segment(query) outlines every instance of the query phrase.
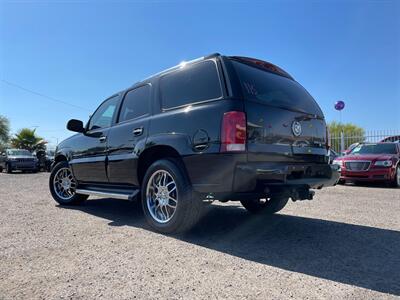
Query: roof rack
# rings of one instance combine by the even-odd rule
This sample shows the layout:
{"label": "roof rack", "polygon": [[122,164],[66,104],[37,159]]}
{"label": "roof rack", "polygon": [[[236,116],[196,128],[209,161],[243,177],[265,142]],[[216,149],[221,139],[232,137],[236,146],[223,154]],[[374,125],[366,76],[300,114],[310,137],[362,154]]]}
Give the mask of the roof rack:
{"label": "roof rack", "polygon": [[[212,53],[212,54],[205,56],[200,57],[189,61],[183,61],[177,65],[174,66],[159,72],[149,76],[142,80],[140,82],[151,78],[162,74],[172,70],[177,69],[184,66],[188,64],[191,64],[199,61],[216,57],[220,56],[222,54],[216,53]],[[139,83],[139,82],[134,83],[136,84]]]}

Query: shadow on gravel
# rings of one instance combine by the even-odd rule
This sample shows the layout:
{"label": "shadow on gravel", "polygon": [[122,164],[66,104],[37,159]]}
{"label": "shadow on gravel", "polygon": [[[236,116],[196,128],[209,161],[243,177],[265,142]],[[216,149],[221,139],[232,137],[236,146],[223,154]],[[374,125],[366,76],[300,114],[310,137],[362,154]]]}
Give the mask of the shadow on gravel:
{"label": "shadow on gravel", "polygon": [[[211,205],[206,211],[201,221],[188,233],[174,237],[174,238],[251,261],[309,275],[390,294],[400,295],[400,232],[396,231],[309,218],[279,214],[271,216],[252,216],[243,209],[236,206],[223,206]],[[133,204],[127,201],[110,199],[89,200],[83,207],[74,208],[89,214],[110,220],[110,226],[131,226],[149,229],[139,209],[135,209]]]}
{"label": "shadow on gravel", "polygon": [[350,182],[346,182],[346,184],[342,184],[342,186],[343,186],[362,187],[363,188],[372,188],[383,189],[381,188],[390,189],[396,189],[396,187],[394,187],[384,182],[361,182],[363,181],[354,182],[348,181]]}

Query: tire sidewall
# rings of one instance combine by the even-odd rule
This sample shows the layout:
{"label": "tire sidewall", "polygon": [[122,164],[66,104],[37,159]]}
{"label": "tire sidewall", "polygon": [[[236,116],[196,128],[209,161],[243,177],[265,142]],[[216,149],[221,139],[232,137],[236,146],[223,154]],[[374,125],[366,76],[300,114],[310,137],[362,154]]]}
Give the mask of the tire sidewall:
{"label": "tire sidewall", "polygon": [[[165,233],[170,233],[178,230],[183,222],[190,205],[188,199],[191,195],[191,188],[185,173],[178,167],[178,163],[176,161],[168,159],[163,159],[153,163],[147,170],[142,183],[141,193],[141,197],[143,212],[150,226],[159,231]],[[166,223],[159,223],[152,217],[148,209],[146,193],[148,181],[153,173],[160,170],[165,170],[172,176],[176,184],[177,190],[177,207],[171,220]]]}
{"label": "tire sidewall", "polygon": [[49,180],[49,188],[52,196],[55,201],[62,205],[69,205],[76,204],[78,200],[81,201],[80,196],[83,196],[75,193],[75,195],[69,199],[67,200],[60,198],[57,194],[54,189],[53,181],[55,176],[60,169],[65,167],[70,168],[70,167],[67,161],[62,161],[58,163],[57,163],[53,169],[50,175]]}

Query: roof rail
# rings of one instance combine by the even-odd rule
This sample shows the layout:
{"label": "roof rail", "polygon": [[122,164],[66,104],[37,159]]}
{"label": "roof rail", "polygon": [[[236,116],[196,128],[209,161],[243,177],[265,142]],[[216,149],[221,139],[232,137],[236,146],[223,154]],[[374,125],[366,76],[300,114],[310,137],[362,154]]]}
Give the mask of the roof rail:
{"label": "roof rail", "polygon": [[219,53],[213,53],[211,54],[210,54],[204,57],[204,59],[205,59],[221,56],[221,54]]}
{"label": "roof rail", "polygon": [[[200,57],[189,61],[183,61],[177,65],[174,66],[161,71],[149,76],[144,79],[140,81],[141,82],[150,78],[153,77],[157,76],[166,72],[171,71],[175,69],[179,68],[186,65],[186,64],[190,64],[199,61],[215,57],[220,56],[220,54],[218,53],[212,53],[212,54],[205,56]],[[139,82],[135,83],[135,84],[139,83]]]}

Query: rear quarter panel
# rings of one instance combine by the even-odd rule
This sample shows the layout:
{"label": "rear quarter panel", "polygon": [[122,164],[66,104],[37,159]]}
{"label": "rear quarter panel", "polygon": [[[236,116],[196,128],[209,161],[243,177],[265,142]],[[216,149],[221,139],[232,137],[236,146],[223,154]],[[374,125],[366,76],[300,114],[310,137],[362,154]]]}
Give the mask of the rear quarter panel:
{"label": "rear quarter panel", "polygon": [[[206,184],[221,185],[233,172],[234,164],[229,155],[222,157],[220,154],[220,134],[222,118],[225,112],[233,110],[243,110],[243,104],[241,100],[223,99],[200,103],[195,103],[181,108],[171,109],[163,111],[159,100],[156,107],[157,113],[153,117],[150,125],[149,136],[146,143],[146,147],[158,145],[165,145],[173,147],[181,156],[191,181],[193,185],[208,185]],[[203,142],[207,144],[207,148],[199,150],[195,148],[196,144]]]}

